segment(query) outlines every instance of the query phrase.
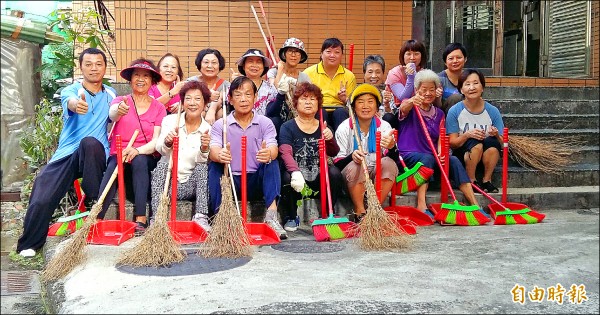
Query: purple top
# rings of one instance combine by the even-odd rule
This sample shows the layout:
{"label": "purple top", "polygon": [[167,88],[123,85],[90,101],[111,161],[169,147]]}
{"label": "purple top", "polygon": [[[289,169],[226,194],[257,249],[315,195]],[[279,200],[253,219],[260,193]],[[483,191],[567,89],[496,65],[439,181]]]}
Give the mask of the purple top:
{"label": "purple top", "polygon": [[[398,145],[399,153],[403,155],[411,152],[432,153],[425,134],[424,133],[417,115],[413,112],[419,107],[414,106],[405,118],[400,118],[398,127],[399,133]],[[431,107],[436,110],[432,117],[427,117],[425,113],[421,110],[422,115],[433,143],[436,149],[439,137],[440,123],[444,117],[444,112],[437,107],[433,106]]]}
{"label": "purple top", "polygon": [[410,75],[406,76],[402,66],[398,65],[390,70],[387,76],[386,83],[390,88],[393,94],[396,99],[394,104],[400,104],[402,101],[411,97],[414,95],[414,82],[415,74]]}
{"label": "purple top", "polygon": [[[153,85],[152,85],[148,92],[148,93],[152,98],[156,99],[161,98],[162,94],[156,84],[155,84]],[[167,110],[174,104],[181,101],[180,100],[179,94],[175,94],[164,106]]]}
{"label": "purple top", "polygon": [[[227,140],[230,144],[231,155],[232,159],[231,164],[232,173],[235,175],[241,175],[241,136],[247,136],[247,172],[252,173],[257,171],[259,166],[256,156],[261,147],[263,139],[268,147],[277,146],[276,133],[275,127],[270,119],[265,116],[254,113],[251,123],[247,126],[245,130],[238,124],[233,115],[235,111],[232,111],[227,117]],[[210,147],[216,146],[223,147],[223,117],[213,124],[210,132],[211,136]]]}

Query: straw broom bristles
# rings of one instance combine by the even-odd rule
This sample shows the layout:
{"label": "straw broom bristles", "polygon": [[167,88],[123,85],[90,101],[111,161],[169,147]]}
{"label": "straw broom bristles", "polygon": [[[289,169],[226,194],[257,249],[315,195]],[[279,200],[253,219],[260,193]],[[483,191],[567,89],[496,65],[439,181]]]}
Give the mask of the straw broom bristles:
{"label": "straw broom bristles", "polygon": [[545,139],[527,136],[511,136],[509,139],[509,154],[517,163],[526,168],[535,169],[547,173],[560,173],[564,167],[577,162],[578,161],[571,156],[578,151],[573,148],[583,144],[583,142],[574,137],[555,137],[551,139]]}
{"label": "straw broom bristles", "polygon": [[220,208],[214,219],[212,229],[203,246],[199,249],[198,254],[207,258],[233,258],[248,257],[252,256],[252,248],[250,244],[250,240],[240,215],[233,201],[232,188],[226,175],[221,176],[221,189],[222,195]]}
{"label": "straw broom bristles", "polygon": [[169,206],[169,199],[167,195],[163,194],[158,208],[156,217],[154,222],[145,232],[142,240],[133,248],[128,251],[123,253],[119,259],[117,264],[127,265],[135,267],[142,267],[147,266],[156,267],[167,266],[176,263],[182,262],[187,256],[185,252],[180,249],[180,245],[174,240],[167,223],[167,219]]}

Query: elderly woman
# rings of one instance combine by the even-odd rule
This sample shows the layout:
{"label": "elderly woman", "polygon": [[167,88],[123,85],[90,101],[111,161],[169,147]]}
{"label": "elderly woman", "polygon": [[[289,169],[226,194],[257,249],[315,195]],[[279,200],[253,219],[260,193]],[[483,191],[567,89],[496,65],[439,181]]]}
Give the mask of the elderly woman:
{"label": "elderly woman", "polygon": [[173,150],[173,140],[175,136],[179,136],[179,144],[177,178],[178,183],[177,192],[177,200],[195,200],[195,214],[192,220],[208,232],[211,228],[208,219],[208,159],[211,125],[202,118],[205,105],[210,102],[211,93],[205,82],[189,81],[181,89],[180,96],[183,101],[183,109],[177,126],[177,114],[169,115],[162,121],[161,132],[156,143],[156,150],[163,156],[152,173],[152,211],[156,214],[165,183],[166,175]]}
{"label": "elderly woman", "polygon": [[[249,49],[240,57],[236,63],[240,74],[252,80],[252,81],[257,88],[257,93],[253,108],[256,114],[265,116],[266,114],[267,105],[272,102],[279,96],[279,102],[283,102],[285,95],[277,92],[279,91],[268,81],[263,80],[263,76],[267,73],[269,69],[272,65],[272,61],[264,55],[262,51],[258,49]],[[233,77],[238,77],[238,74],[234,74]]]}
{"label": "elderly woman", "polygon": [[[104,190],[117,164],[116,145],[116,135],[120,135],[124,146],[129,142],[135,130],[140,130],[131,147],[123,149],[125,183],[127,192],[134,202],[134,221],[137,222],[136,234],[142,234],[147,226],[146,211],[150,195],[150,185],[151,171],[156,167],[157,159],[155,145],[160,132],[162,120],[167,115],[163,104],[148,95],[149,88],[161,80],[161,76],[156,67],[150,60],[141,58],[132,62],[129,67],[120,72],[121,77],[130,82],[132,94],[115,98],[112,102],[109,111],[109,117],[114,123],[110,145],[110,155],[107,162],[107,168],[100,187],[100,193]],[[114,183],[106,196],[106,200],[113,200],[118,184]],[[103,219],[110,202],[105,202],[98,218]]]}
{"label": "elderly woman", "polygon": [[364,82],[376,86],[382,94],[383,98],[383,103],[380,107],[380,116],[385,118],[385,114],[389,114],[393,116],[394,111],[396,108],[392,98],[393,94],[387,89],[384,83],[385,79],[385,59],[380,55],[368,55],[363,62],[363,68]]}
{"label": "elderly woman", "polygon": [[[354,220],[357,222],[363,218],[366,213],[364,202],[365,192],[365,175],[361,161],[365,160],[372,180],[375,176],[376,150],[382,150],[381,171],[381,199],[388,194],[398,173],[398,168],[396,164],[390,157],[386,156],[390,149],[394,148],[394,144],[391,125],[377,117],[378,109],[382,101],[382,97],[379,91],[375,86],[366,83],[358,86],[351,95],[350,101],[356,121],[347,118],[339,127],[335,134],[340,150],[334,160],[335,165],[341,170],[346,181],[349,193],[354,206]],[[359,128],[358,133],[362,149],[361,151],[354,136],[353,128]],[[376,131],[382,132],[380,147],[376,147]]]}
{"label": "elderly woman", "polygon": [[189,78],[190,81],[201,81],[206,83],[211,93],[211,97],[210,102],[206,103],[204,119],[211,125],[218,119],[222,117],[222,106],[221,93],[229,90],[230,82],[219,77],[220,72],[225,68],[225,60],[218,49],[207,48],[198,52],[195,60],[195,64],[200,74]]}
{"label": "elderly woman", "polygon": [[[287,210],[287,217],[284,229],[288,231],[295,231],[297,227],[296,219],[297,215],[297,201],[302,199],[301,192],[305,184],[314,191],[319,191],[318,197],[323,199],[327,192],[320,192],[320,165],[318,141],[322,136],[325,140],[327,156],[336,156],[339,150],[338,146],[331,130],[327,127],[322,134],[319,122],[314,115],[322,108],[323,96],[318,86],[305,82],[297,85],[293,98],[293,105],[298,113],[297,117],[284,123],[281,128],[281,134],[279,138],[279,152],[284,165],[282,177],[282,197],[280,203],[280,208]],[[330,182],[329,186],[331,190],[331,204],[334,205],[342,191],[342,177],[340,171],[333,165],[328,168]]]}
{"label": "elderly woman", "polygon": [[266,112],[266,116],[270,118],[273,122],[279,135],[281,125],[290,119],[294,118],[290,109],[292,105],[292,97],[296,85],[302,82],[310,82],[310,77],[298,69],[298,65],[305,62],[308,57],[304,47],[304,43],[300,40],[296,38],[288,38],[278,52],[280,60],[276,68],[271,68],[267,73],[268,81],[275,86],[280,94],[284,95],[286,101],[282,102],[271,102],[267,107]]}
{"label": "elderly woman", "polygon": [[[453,153],[465,166],[467,174],[472,182],[488,193],[497,193],[498,189],[491,182],[491,178],[500,156],[503,130],[504,126],[500,112],[496,107],[485,101],[482,97],[482,93],[485,87],[485,77],[480,71],[473,69],[465,69],[458,80],[458,87],[464,96],[464,100],[456,104],[449,109],[446,124],[447,131]],[[476,169],[479,163],[483,164],[484,174],[481,182],[476,181]]]}
{"label": "elderly woman", "polygon": [[447,45],[443,52],[442,57],[446,67],[446,69],[438,73],[443,88],[443,92],[441,102],[441,107],[446,114],[449,108],[453,105],[462,100],[462,96],[458,87],[458,82],[459,78],[463,72],[467,59],[467,49],[460,43],[452,43]]}
{"label": "elderly woman", "polygon": [[177,111],[178,106],[180,103],[179,92],[184,83],[180,80],[183,76],[183,71],[180,65],[179,57],[170,53],[167,53],[162,56],[158,63],[158,67],[162,78],[157,84],[151,86],[148,94],[162,103],[169,113]]}
{"label": "elderly woman", "polygon": [[[426,69],[417,73],[414,80],[416,94],[419,98],[410,98],[401,103],[399,113],[399,130],[398,149],[408,167],[412,167],[418,162],[422,162],[424,166],[433,169],[437,169],[437,164],[417,115],[415,111],[420,111],[434,145],[440,150],[439,135],[439,126],[444,116],[443,110],[433,105],[436,95],[436,90],[440,85],[440,79],[433,71]],[[474,205],[478,204],[465,169],[457,158],[453,156],[450,159],[450,177],[463,193],[470,204]],[[420,186],[417,190],[417,209],[432,215],[427,211],[426,194],[428,187],[427,183]]]}

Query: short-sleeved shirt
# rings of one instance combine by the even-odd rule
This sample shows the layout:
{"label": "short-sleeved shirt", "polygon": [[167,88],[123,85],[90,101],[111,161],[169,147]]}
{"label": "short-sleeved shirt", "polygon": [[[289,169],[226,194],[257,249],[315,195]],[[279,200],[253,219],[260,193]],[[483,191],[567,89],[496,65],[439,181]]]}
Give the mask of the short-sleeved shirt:
{"label": "short-sleeved shirt", "polygon": [[[105,149],[105,154],[108,155],[109,150],[109,146],[107,134],[107,126],[109,121],[108,114],[111,101],[116,97],[116,91],[111,87],[103,85],[102,90],[93,96],[87,91],[83,87],[82,83],[77,82],[64,88],[61,92],[61,100],[63,111],[63,128],[59,137],[58,147],[56,151],[49,162],[51,163],[70,155],[77,150],[82,139],[86,137],[93,137],[100,141]],[[88,104],[88,112],[85,114],[78,114],[68,109],[68,103],[71,98],[79,99],[81,93],[85,93],[85,99]]]}
{"label": "short-sleeved shirt", "polygon": [[[247,164],[247,172],[252,173],[257,171],[259,166],[256,156],[262,145],[262,141],[265,140],[267,147],[277,146],[276,133],[275,127],[270,119],[265,116],[254,113],[251,123],[244,129],[239,125],[234,116],[235,111],[232,111],[227,117],[227,140],[230,144],[231,156],[232,158],[231,163],[232,173],[235,175],[241,175],[241,136],[247,136],[247,153],[246,158]],[[221,118],[213,124],[210,132],[211,136],[210,147],[223,147],[223,118]]]}
{"label": "short-sleeved shirt", "polygon": [[[211,125],[203,119],[199,127],[195,130],[187,131],[185,120],[185,112],[183,112],[180,118],[178,132],[179,141],[178,158],[178,182],[183,183],[187,182],[197,163],[207,163],[208,159],[208,152],[201,154],[201,138],[203,134],[211,129]],[[156,144],[156,150],[162,155],[161,162],[168,163],[174,148],[169,148],[164,145],[165,138],[170,132],[176,128],[177,118],[177,114],[169,114],[163,120],[161,126],[161,131]]]}
{"label": "short-sleeved shirt", "polygon": [[134,103],[129,95],[126,96],[120,96],[114,99],[112,104],[116,104],[125,99],[126,103],[129,107],[128,113],[121,117],[115,124],[110,141],[110,155],[116,154],[116,135],[121,135],[121,140],[124,148],[130,140],[135,130],[140,130],[132,147],[139,147],[151,141],[154,133],[154,127],[161,126],[163,118],[167,115],[163,104],[158,101],[153,99],[147,111],[139,115],[139,120]]}
{"label": "short-sleeved shirt", "polygon": [[[427,153],[432,154],[432,151],[417,115],[415,114],[415,110],[419,110],[417,106],[413,106],[406,117],[400,118],[398,128],[398,150],[401,155],[413,152]],[[438,142],[440,130],[439,125],[444,117],[444,113],[439,107],[432,106],[431,108],[436,111],[429,118],[422,112],[423,119],[436,150]]]}
{"label": "short-sleeved shirt", "polygon": [[[156,84],[155,84],[153,85],[152,85],[148,92],[148,93],[152,98],[157,99],[161,97],[163,95]],[[163,106],[168,110],[174,104],[180,102],[180,98],[178,94],[176,94]]]}
{"label": "short-sleeved shirt", "polygon": [[287,121],[281,126],[279,138],[279,144],[282,145],[286,144],[291,146],[294,160],[296,161],[305,180],[310,181],[315,180],[319,173],[319,149],[318,142],[321,137],[321,132],[320,128],[316,128],[315,132],[310,134],[306,133],[299,128],[297,122],[293,119],[288,121]]}
{"label": "short-sleeved shirt", "polygon": [[502,135],[504,126],[500,112],[496,107],[487,102],[484,102],[484,108],[482,112],[478,113],[472,113],[466,108],[463,101],[460,101],[449,109],[446,121],[447,134],[457,133],[460,135],[471,129],[476,128],[482,129],[487,132],[490,126],[494,126],[498,129],[498,133]]}
{"label": "short-sleeved shirt", "polygon": [[[227,95],[229,90],[230,84],[230,82],[224,79],[219,78],[217,82],[218,85],[215,90],[221,93],[224,91]],[[198,75],[187,78],[186,81],[200,81],[199,77],[197,76]],[[205,111],[208,111],[209,107],[210,106],[205,106]],[[211,89],[211,87],[208,88]]]}
{"label": "short-sleeved shirt", "polygon": [[[336,140],[340,148],[339,154],[334,158],[337,160],[346,157],[354,152],[354,131],[350,127],[350,119],[346,119],[339,126],[335,133]],[[378,123],[377,131],[380,131],[382,135],[388,135],[392,129],[389,123],[376,117],[375,117],[377,125]],[[369,134],[362,132],[359,127],[362,148],[366,153],[368,146]],[[367,155],[367,166],[371,167],[376,165],[376,153],[372,152]]]}
{"label": "short-sleeved shirt", "polygon": [[442,97],[442,101],[443,103],[446,99],[454,94],[459,94],[460,92],[457,86],[452,83],[448,77],[445,70],[444,70],[438,73],[443,90]]}
{"label": "short-sleeved shirt", "polygon": [[[311,82],[309,77],[306,73],[302,72],[299,72],[297,80],[297,83],[307,82],[309,83]],[[267,78],[270,79],[274,79],[276,78],[278,69],[276,67],[269,69],[269,71],[267,73]]]}
{"label": "short-sleeved shirt", "polygon": [[339,99],[337,95],[340,89],[340,83],[345,82],[347,96],[350,97],[350,95],[356,86],[356,80],[355,76],[351,71],[340,65],[334,77],[330,78],[324,70],[322,61],[317,64],[311,66],[302,71],[308,75],[312,83],[318,86],[321,90],[323,94],[323,104],[326,106],[342,107],[346,105]]}

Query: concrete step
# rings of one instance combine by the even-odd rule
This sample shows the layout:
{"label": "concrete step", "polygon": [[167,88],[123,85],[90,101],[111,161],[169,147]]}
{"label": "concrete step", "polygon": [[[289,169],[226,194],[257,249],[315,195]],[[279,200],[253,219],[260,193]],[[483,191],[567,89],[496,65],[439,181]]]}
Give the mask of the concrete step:
{"label": "concrete step", "polygon": [[563,129],[559,130],[555,129],[513,129],[509,130],[509,142],[510,140],[510,135],[513,135],[536,137],[548,139],[552,139],[558,137],[562,138],[567,137],[573,137],[577,140],[581,142],[581,145],[593,146],[597,146],[599,143],[599,129],[598,128],[594,129]]}
{"label": "concrete step", "polygon": [[[582,146],[577,148],[577,151],[571,156],[572,160],[577,163],[588,164],[593,164],[599,162],[600,151],[599,146]],[[522,166],[510,157],[509,156],[509,161],[508,165],[511,166],[519,167]]]}
{"label": "concrete step", "polygon": [[600,89],[599,87],[523,87],[493,86],[485,87],[484,96],[487,99],[497,99],[501,100],[506,99],[558,100],[562,99],[567,100],[594,100],[598,101]]}
{"label": "concrete step", "polygon": [[[564,169],[559,173],[547,173],[537,170],[529,169],[522,167],[508,166],[508,184],[509,188],[553,187],[572,187],[584,185],[588,185],[595,186],[599,185],[599,167],[598,163],[594,164],[586,164],[579,163],[570,166]],[[501,164],[495,168],[492,178],[492,183],[497,187],[501,187],[502,181],[502,171]]]}
{"label": "concrete step", "polygon": [[504,124],[507,127],[513,129],[571,129],[599,129],[599,114],[518,114],[508,113],[502,115]]}
{"label": "concrete step", "polygon": [[487,101],[498,108],[502,114],[552,114],[556,115],[575,114],[588,114],[597,115],[599,110],[599,100],[574,100],[567,98],[565,99],[554,99],[550,100],[536,99],[491,99]]}

